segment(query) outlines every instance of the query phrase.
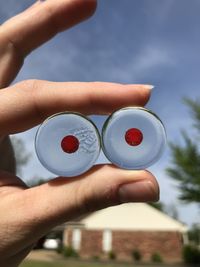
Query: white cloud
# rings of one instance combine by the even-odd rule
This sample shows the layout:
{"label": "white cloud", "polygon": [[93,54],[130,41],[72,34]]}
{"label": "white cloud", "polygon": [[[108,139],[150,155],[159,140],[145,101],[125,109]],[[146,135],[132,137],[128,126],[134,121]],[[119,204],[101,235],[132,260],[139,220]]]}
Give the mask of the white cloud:
{"label": "white cloud", "polygon": [[140,52],[136,57],[134,61],[130,64],[129,68],[135,77],[138,79],[148,72],[152,72],[157,68],[164,66],[171,66],[175,64],[175,63],[172,59],[170,52],[166,47],[162,47],[154,44],[146,44]]}

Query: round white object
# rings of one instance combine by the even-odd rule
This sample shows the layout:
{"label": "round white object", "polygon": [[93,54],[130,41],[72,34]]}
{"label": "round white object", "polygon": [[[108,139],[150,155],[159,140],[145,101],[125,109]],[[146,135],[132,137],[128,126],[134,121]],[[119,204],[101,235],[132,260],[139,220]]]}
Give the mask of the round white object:
{"label": "round white object", "polygon": [[166,135],[164,127],[160,119],[154,114],[150,111],[146,109],[138,107],[127,107],[119,110],[113,113],[107,120],[104,125],[102,132],[102,141],[103,149],[104,153],[109,160],[113,163],[121,168],[128,169],[143,169],[148,167],[156,162],[161,156],[166,145]]}
{"label": "round white object", "polygon": [[[100,150],[100,139],[98,131],[94,124],[89,119],[85,117],[80,114],[76,113],[63,112],[54,115],[48,118],[39,128],[36,135],[35,144],[36,153],[39,159],[43,166],[51,172],[57,175],[61,176],[70,177],[77,176],[85,172],[91,168],[94,164],[99,156]],[[68,150],[64,151],[62,143],[63,139],[68,138],[75,142],[70,144],[65,145]]]}

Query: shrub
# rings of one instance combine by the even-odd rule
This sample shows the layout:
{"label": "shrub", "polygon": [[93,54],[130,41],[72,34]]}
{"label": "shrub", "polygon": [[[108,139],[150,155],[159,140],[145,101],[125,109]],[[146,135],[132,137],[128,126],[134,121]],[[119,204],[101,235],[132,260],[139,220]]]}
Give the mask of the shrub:
{"label": "shrub", "polygon": [[72,257],[76,258],[79,257],[78,252],[76,250],[69,246],[65,246],[64,248],[63,246],[62,253],[65,257]]}
{"label": "shrub", "polygon": [[197,246],[200,244],[200,225],[193,225],[191,229],[189,230],[188,235],[190,243],[192,243]]}
{"label": "shrub", "polygon": [[154,252],[156,253],[153,253],[151,257],[151,261],[155,263],[159,263],[163,262],[163,260],[161,256],[158,252]]}
{"label": "shrub", "polygon": [[116,259],[116,255],[113,251],[109,251],[108,254],[108,258],[111,260],[115,260]]}
{"label": "shrub", "polygon": [[139,250],[136,249],[132,251],[132,256],[135,261],[140,261],[142,257],[142,256]]}
{"label": "shrub", "polygon": [[61,243],[56,250],[57,253],[60,254],[63,252],[63,247]]}
{"label": "shrub", "polygon": [[92,256],[92,260],[97,261],[101,260],[99,259],[101,258],[97,255],[93,255],[95,256]]}
{"label": "shrub", "polygon": [[183,252],[183,258],[186,263],[191,263],[193,264],[200,263],[200,249],[197,248],[197,247],[190,245],[186,245],[185,247],[184,245]]}

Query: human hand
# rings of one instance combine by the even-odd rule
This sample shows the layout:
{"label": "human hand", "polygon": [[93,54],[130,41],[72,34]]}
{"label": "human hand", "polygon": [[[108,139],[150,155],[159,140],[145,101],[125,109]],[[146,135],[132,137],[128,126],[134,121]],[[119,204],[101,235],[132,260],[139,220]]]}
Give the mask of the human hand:
{"label": "human hand", "polygon": [[[149,86],[137,85],[126,85],[96,82],[92,83],[67,82],[61,83],[33,80],[24,81],[9,87],[8,86],[21,68],[25,56],[44,42],[48,40],[59,32],[64,30],[89,17],[96,9],[96,0],[49,0],[45,2],[39,1],[23,13],[11,19],[0,27],[0,87],[4,89],[0,90],[0,132],[1,144],[6,154],[7,135],[27,130],[39,124],[47,117],[53,114],[64,110],[81,112],[86,115],[91,114],[108,114],[119,108],[132,105],[143,106],[148,101],[150,94]],[[17,266],[25,257],[38,239],[55,226],[78,217],[83,214],[114,205],[126,202],[145,202],[159,200],[159,190],[158,185],[153,175],[146,171],[130,171],[119,169],[111,165],[99,165],[94,167],[88,172],[78,177],[68,179],[61,177],[56,178],[47,183],[37,187],[29,188],[16,176],[4,171],[0,171],[0,193],[1,197],[0,208],[0,266],[5,267]],[[7,146],[8,156],[12,157],[12,150]]]}

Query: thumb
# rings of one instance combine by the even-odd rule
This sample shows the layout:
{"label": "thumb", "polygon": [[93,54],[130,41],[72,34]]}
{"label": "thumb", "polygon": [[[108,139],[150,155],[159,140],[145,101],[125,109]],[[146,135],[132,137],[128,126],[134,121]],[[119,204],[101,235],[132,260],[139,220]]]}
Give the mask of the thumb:
{"label": "thumb", "polygon": [[[153,175],[146,171],[130,171],[119,169],[111,165],[99,165],[93,167],[89,172],[76,178],[72,178],[68,179],[63,177],[57,178],[43,185],[25,190],[20,195],[18,201],[18,207],[21,208],[17,212],[21,221],[22,231],[26,231],[23,243],[27,245],[31,243],[57,225],[81,216],[82,215],[88,213],[110,206],[116,205],[127,202],[148,202],[157,201],[159,197],[159,187]],[[15,208],[15,215],[16,213],[16,206]]]}
{"label": "thumb", "polygon": [[38,187],[33,188],[27,191],[29,198],[32,198],[31,205],[34,205],[38,216],[43,220],[53,225],[54,224],[62,223],[84,214],[92,212],[99,209],[128,202],[144,202],[157,201],[159,197],[159,192],[158,185],[153,175],[146,171],[129,171],[120,169],[112,165],[97,165],[90,170],[89,172],[74,179],[72,178],[68,179],[63,177],[57,178],[49,182]]}
{"label": "thumb", "polygon": [[15,193],[10,194],[1,201],[2,210],[7,210],[1,217],[1,225],[7,227],[7,231],[12,238],[12,243],[8,240],[4,244],[4,250],[7,254],[20,252],[35,242],[54,227],[67,221],[72,220],[84,214],[110,206],[116,205],[127,202],[148,202],[157,201],[159,197],[159,187],[154,177],[148,171],[130,171],[119,169],[111,165],[100,165],[94,167],[87,173],[76,178],[72,178],[68,179],[63,177],[57,178],[45,184],[34,188],[17,190]]}

